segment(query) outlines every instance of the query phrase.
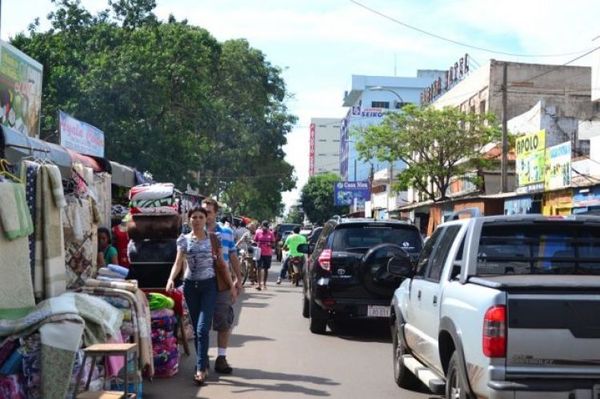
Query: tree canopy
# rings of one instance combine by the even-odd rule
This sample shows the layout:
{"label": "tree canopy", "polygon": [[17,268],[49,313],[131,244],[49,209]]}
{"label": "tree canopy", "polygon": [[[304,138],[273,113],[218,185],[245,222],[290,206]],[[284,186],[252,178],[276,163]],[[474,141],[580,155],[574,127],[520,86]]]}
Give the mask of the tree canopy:
{"label": "tree canopy", "polygon": [[161,23],[152,12],[156,5],[154,0],[109,0],[107,9],[92,16],[77,0],[53,0],[56,9],[48,16],[52,28],[42,33],[36,20],[27,32],[12,39],[12,44],[44,65],[41,138],[57,142],[57,111],[62,110],[105,131],[106,158],[145,170],[150,170],[157,181],[170,181],[183,188],[189,185],[228,204],[232,211],[263,219],[282,213],[281,192],[294,188],[293,167],[284,160],[283,146],[296,118],[288,112],[285,102],[289,96],[279,68],[270,64],[263,53],[242,39],[219,42],[206,30],[172,18]]}
{"label": "tree canopy", "polygon": [[370,127],[363,131],[355,133],[356,148],[362,160],[375,157],[381,161],[393,162],[401,160],[408,166],[398,175],[398,188],[405,189],[412,187],[427,195],[429,199],[436,201],[446,199],[447,190],[453,178],[464,177],[475,168],[485,166],[486,160],[481,152],[485,145],[499,140],[501,136],[493,114],[466,113],[454,108],[436,109],[432,107],[420,107],[413,105],[406,105],[401,112],[388,113],[380,125]]}
{"label": "tree canopy", "polygon": [[301,191],[301,197],[300,202],[306,216],[312,223],[320,225],[327,221],[334,215],[340,215],[348,213],[349,209],[348,206],[334,206],[334,183],[341,181],[340,177],[333,173],[325,173],[311,176]]}

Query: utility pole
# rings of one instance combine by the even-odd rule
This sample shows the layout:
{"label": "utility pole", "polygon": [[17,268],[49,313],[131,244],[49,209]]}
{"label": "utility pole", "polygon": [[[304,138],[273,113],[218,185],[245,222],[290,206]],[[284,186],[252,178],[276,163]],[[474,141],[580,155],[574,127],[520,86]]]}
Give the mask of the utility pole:
{"label": "utility pole", "polygon": [[357,179],[357,160],[355,157],[354,162],[354,181],[358,180]]}
{"label": "utility pole", "polygon": [[505,61],[503,64],[503,82],[501,87],[502,93],[502,147],[501,170],[501,192],[506,193],[508,190],[507,178],[508,160],[508,143],[507,120],[507,64]]}

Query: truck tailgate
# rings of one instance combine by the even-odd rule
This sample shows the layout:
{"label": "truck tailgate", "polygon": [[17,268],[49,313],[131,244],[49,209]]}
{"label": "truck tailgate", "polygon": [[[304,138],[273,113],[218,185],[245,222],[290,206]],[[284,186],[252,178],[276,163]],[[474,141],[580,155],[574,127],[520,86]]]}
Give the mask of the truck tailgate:
{"label": "truck tailgate", "polygon": [[593,378],[600,378],[600,289],[588,287],[569,288],[541,280],[556,280],[549,276],[538,276],[538,284],[534,289],[522,287],[518,289],[508,289],[507,298],[507,345],[506,366],[507,375],[512,377]]}

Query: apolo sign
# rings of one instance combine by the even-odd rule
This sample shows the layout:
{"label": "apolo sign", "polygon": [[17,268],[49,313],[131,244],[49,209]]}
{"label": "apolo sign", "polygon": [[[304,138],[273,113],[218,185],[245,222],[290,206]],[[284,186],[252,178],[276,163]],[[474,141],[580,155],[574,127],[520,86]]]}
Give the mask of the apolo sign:
{"label": "apolo sign", "polygon": [[525,135],[516,139],[516,171],[518,178],[518,186],[524,186],[544,182],[545,162],[545,129],[534,133]]}

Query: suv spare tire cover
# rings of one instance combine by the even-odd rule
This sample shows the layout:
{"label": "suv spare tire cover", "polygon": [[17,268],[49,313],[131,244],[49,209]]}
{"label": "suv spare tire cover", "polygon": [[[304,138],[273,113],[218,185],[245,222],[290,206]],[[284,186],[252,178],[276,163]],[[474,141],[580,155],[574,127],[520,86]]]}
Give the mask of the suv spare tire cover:
{"label": "suv spare tire cover", "polygon": [[359,279],[366,290],[370,293],[378,297],[385,298],[391,298],[395,290],[401,284],[402,279],[391,275],[387,270],[387,265],[390,258],[395,257],[405,257],[410,258],[409,254],[401,247],[395,244],[383,243],[372,248],[362,257],[359,270]]}

